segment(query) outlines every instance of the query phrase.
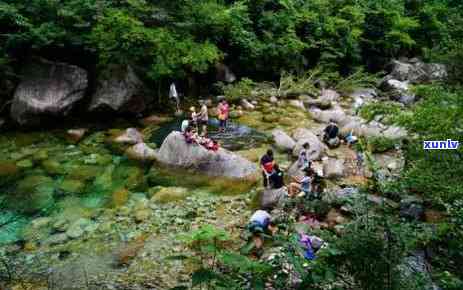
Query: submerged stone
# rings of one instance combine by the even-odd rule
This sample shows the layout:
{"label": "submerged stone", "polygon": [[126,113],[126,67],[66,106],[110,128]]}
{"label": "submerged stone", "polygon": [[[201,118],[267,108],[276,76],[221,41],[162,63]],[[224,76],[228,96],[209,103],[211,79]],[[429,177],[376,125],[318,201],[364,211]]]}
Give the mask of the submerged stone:
{"label": "submerged stone", "polygon": [[48,159],[50,160],[46,160],[41,163],[43,169],[50,175],[55,175],[64,174],[65,172],[64,168],[63,168],[61,163],[55,160]]}
{"label": "submerged stone", "polygon": [[16,207],[18,207],[22,210],[28,213],[33,213],[47,208],[54,203],[53,195],[54,191],[54,181],[50,177],[42,176],[28,176],[20,181],[19,181],[16,189],[16,193],[13,199],[16,200]]}
{"label": "submerged stone", "polygon": [[25,168],[23,169],[31,168],[35,165],[34,164],[31,160],[27,159],[23,160],[22,160],[16,163],[16,165],[20,168]]}
{"label": "submerged stone", "polygon": [[188,189],[180,187],[164,187],[166,188],[162,188],[158,191],[155,194],[151,199],[152,202],[159,203],[166,203],[183,200],[187,197],[188,193]]}
{"label": "submerged stone", "polygon": [[67,193],[81,193],[83,192],[85,188],[85,184],[83,181],[72,179],[64,179],[59,188],[61,190]]}
{"label": "submerged stone", "polygon": [[0,161],[0,177],[2,178],[16,175],[19,171],[19,169],[15,162],[7,161]]}

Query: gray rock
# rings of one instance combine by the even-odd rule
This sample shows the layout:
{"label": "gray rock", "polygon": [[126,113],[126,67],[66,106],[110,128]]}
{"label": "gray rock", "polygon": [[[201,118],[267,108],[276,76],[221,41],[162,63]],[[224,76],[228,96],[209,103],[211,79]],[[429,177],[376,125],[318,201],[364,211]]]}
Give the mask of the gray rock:
{"label": "gray rock", "polygon": [[255,106],[251,103],[245,99],[242,99],[241,102],[242,107],[246,110],[254,110],[255,108]]}
{"label": "gray rock", "polygon": [[125,152],[129,159],[146,162],[147,161],[152,161],[156,159],[156,151],[148,146],[146,143],[139,143],[137,144],[132,146],[128,148]]}
{"label": "gray rock", "polygon": [[389,66],[391,71],[387,77],[396,79],[400,81],[408,81],[412,83],[421,83],[439,80],[444,80],[448,75],[447,71],[446,66],[442,64],[432,63],[424,63],[417,59],[405,61],[393,60]]}
{"label": "gray rock", "polygon": [[43,244],[48,245],[52,245],[50,246],[61,244],[65,242],[69,239],[68,235],[65,233],[60,233],[52,235],[43,242]]}
{"label": "gray rock", "polygon": [[71,226],[67,229],[66,234],[69,238],[74,239],[81,237],[85,232],[85,228],[89,226],[92,222],[89,220],[85,218],[80,218],[71,224]]}
{"label": "gray rock", "polygon": [[360,88],[355,90],[348,96],[353,99],[360,98],[365,100],[367,100],[365,101],[374,99],[378,97],[378,95],[375,89],[369,88]]}
{"label": "gray rock", "polygon": [[278,98],[275,96],[271,96],[269,100],[269,102],[273,104],[277,104],[278,102]]}
{"label": "gray rock", "polygon": [[138,113],[144,111],[146,107],[146,101],[142,93],[143,85],[141,81],[136,75],[130,66],[125,67],[117,66],[110,66],[102,73],[100,75],[97,81],[97,87],[95,93],[93,94],[89,109],[91,111],[95,111],[108,110],[116,112],[123,112]]}
{"label": "gray rock", "polygon": [[143,134],[138,131],[137,129],[133,128],[128,128],[120,135],[115,138],[114,137],[114,142],[124,144],[133,144],[131,145],[137,144],[143,142]]}
{"label": "gray rock", "polygon": [[289,105],[297,109],[300,109],[305,111],[305,107],[303,101],[299,100],[290,100],[289,103]]}
{"label": "gray rock", "polygon": [[279,129],[276,129],[272,131],[272,135],[274,139],[275,144],[277,148],[283,151],[288,151],[293,150],[296,144],[296,142],[289,136],[283,131]]}
{"label": "gray rock", "polygon": [[87,87],[87,72],[81,68],[76,66],[63,63],[41,60],[26,65],[23,75],[22,80],[16,89],[11,107],[11,118],[21,125],[39,125],[41,121],[47,120],[51,117],[62,117],[67,116],[76,103],[83,98]]}
{"label": "gray rock", "polygon": [[344,165],[344,160],[332,159],[331,158],[323,161],[323,173],[324,177],[331,179],[334,179],[343,177],[345,168]]}
{"label": "gray rock", "polygon": [[202,146],[195,144],[187,144],[184,137],[180,132],[174,131],[165,139],[159,151],[156,152],[156,160],[164,164],[186,168],[190,168],[211,176],[222,176],[232,178],[244,178],[257,173],[258,169],[256,165],[248,160],[240,156],[222,148],[215,152],[206,149]]}
{"label": "gray rock", "polygon": [[422,219],[424,215],[425,208],[424,210],[423,202],[420,198],[414,197],[406,197],[400,201],[400,214],[399,212],[400,217],[405,218],[411,220],[422,220]]}
{"label": "gray rock", "polygon": [[330,110],[321,110],[317,108],[313,108],[310,110],[311,116],[312,114],[313,119],[321,123],[328,123],[331,121],[329,120],[334,120],[337,124],[341,126],[345,124],[348,120],[348,118],[345,112],[339,107],[336,107]]}
{"label": "gray rock", "polygon": [[407,137],[408,133],[404,128],[396,126],[390,126],[389,128],[382,132],[383,136],[390,139],[402,139],[406,137]]}
{"label": "gray rock", "polygon": [[294,139],[297,140],[296,144],[293,150],[293,156],[298,157],[300,152],[306,142],[310,144],[310,156],[311,160],[316,160],[320,159],[326,147],[319,139],[315,134],[308,130],[299,128],[295,131],[293,135]]}
{"label": "gray rock", "polygon": [[338,101],[340,97],[340,94],[334,90],[330,89],[322,89],[321,94],[319,98],[323,100],[332,102],[334,101]]}
{"label": "gray rock", "polygon": [[403,278],[412,282],[416,281],[416,278],[420,283],[424,283],[420,289],[428,290],[432,290],[441,289],[436,285],[432,281],[431,275],[428,264],[426,260],[424,251],[416,251],[404,259],[402,263],[397,266],[400,271]]}
{"label": "gray rock", "polygon": [[273,208],[279,205],[282,201],[287,195],[287,189],[288,188],[285,187],[278,189],[267,189],[262,192],[260,199],[260,204],[261,208]]}

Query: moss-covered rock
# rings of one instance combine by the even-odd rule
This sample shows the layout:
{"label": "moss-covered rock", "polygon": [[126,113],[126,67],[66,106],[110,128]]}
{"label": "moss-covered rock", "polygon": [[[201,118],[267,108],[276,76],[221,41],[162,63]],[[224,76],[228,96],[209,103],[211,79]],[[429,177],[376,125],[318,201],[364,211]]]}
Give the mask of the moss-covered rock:
{"label": "moss-covered rock", "polygon": [[45,176],[38,176],[32,175],[26,177],[18,182],[15,194],[10,198],[10,202],[14,203],[15,207],[27,213],[33,213],[41,210],[45,210],[52,206],[54,202],[53,196],[55,188],[55,184],[53,179],[49,177]]}
{"label": "moss-covered rock", "polygon": [[60,190],[66,193],[77,193],[79,194],[84,192],[85,188],[85,182],[81,181],[82,180],[68,179],[64,179],[61,183],[59,187]]}
{"label": "moss-covered rock", "polygon": [[188,196],[188,189],[180,187],[164,187],[166,188],[162,188],[158,191],[155,194],[151,199],[152,202],[159,203],[166,203],[178,201],[183,200]]}
{"label": "moss-covered rock", "polygon": [[80,165],[76,166],[73,166],[69,171],[69,177],[75,179],[84,181],[88,181],[92,180],[101,173],[101,168],[97,166],[89,165]]}
{"label": "moss-covered rock", "polygon": [[61,163],[55,160],[50,159],[43,161],[41,164],[42,168],[50,175],[57,175],[64,174],[65,172],[65,170]]}

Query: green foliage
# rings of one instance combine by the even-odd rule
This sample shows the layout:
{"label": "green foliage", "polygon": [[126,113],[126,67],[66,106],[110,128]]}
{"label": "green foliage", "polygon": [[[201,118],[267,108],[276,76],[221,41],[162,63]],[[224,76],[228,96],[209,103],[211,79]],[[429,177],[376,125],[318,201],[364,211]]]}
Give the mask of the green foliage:
{"label": "green foliage", "polygon": [[219,86],[222,91],[227,98],[227,100],[233,101],[238,100],[242,98],[247,98],[251,97],[252,93],[253,90],[256,84],[255,82],[250,79],[246,78],[242,78],[239,82],[232,84],[228,84],[220,83]]}
{"label": "green foliage", "polygon": [[360,116],[368,121],[373,121],[376,116],[381,115],[383,116],[383,122],[389,124],[393,123],[394,119],[396,119],[399,114],[403,111],[403,107],[398,104],[394,102],[371,102],[366,104],[361,108],[360,112]]}
{"label": "green foliage", "polygon": [[400,140],[395,140],[384,137],[370,137],[372,138],[368,138],[366,142],[368,150],[373,153],[382,153],[396,148],[396,145],[400,143]]}
{"label": "green foliage", "polygon": [[417,88],[417,94],[422,97],[422,101],[413,109],[413,114],[402,115],[399,122],[411,132],[417,134],[417,138],[411,140],[405,148],[406,157],[408,161],[402,181],[402,185],[408,190],[422,194],[431,199],[436,199],[440,197],[445,201],[451,201],[462,196],[463,188],[460,181],[463,174],[462,152],[463,148],[459,146],[458,150],[436,151],[423,150],[423,140],[460,140],[463,126],[461,117],[463,113],[463,98],[461,90],[454,91],[438,86],[422,86]]}

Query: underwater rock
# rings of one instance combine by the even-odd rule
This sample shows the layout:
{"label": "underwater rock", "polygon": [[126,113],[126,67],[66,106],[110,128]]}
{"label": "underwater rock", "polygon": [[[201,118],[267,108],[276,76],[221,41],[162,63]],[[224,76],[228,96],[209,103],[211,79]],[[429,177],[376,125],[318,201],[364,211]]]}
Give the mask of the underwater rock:
{"label": "underwater rock", "polygon": [[0,161],[0,177],[3,178],[14,176],[18,173],[19,173],[19,169],[15,162],[7,161]]}
{"label": "underwater rock", "polygon": [[66,234],[69,238],[74,239],[78,238],[84,234],[86,230],[86,228],[90,226],[93,223],[88,219],[84,218],[80,218],[74,222],[70,225],[66,232]]}
{"label": "underwater rock", "polygon": [[147,238],[143,235],[136,238],[132,241],[126,244],[121,246],[117,251],[116,249],[115,258],[115,264],[118,266],[128,265],[131,261],[132,259],[136,257],[139,252],[139,251],[143,249],[145,244],[146,239]]}
{"label": "underwater rock", "polygon": [[166,116],[151,115],[149,116],[144,118],[139,121],[140,124],[146,127],[149,126],[157,125],[161,125],[162,123],[166,123],[170,121],[172,121],[172,117]]}
{"label": "underwater rock", "polygon": [[74,143],[78,143],[84,136],[88,130],[89,129],[83,128],[79,128],[81,129],[70,129],[66,131],[66,139],[71,142]]}
{"label": "underwater rock", "polygon": [[46,239],[43,243],[45,245],[49,245],[51,246],[61,244],[66,242],[69,238],[67,234],[65,233],[60,233],[52,235]]}
{"label": "underwater rock", "polygon": [[83,181],[71,179],[67,179],[63,180],[58,189],[66,193],[81,193],[83,192],[85,188],[85,184]]}
{"label": "underwater rock", "polygon": [[293,149],[296,144],[294,140],[288,135],[283,131],[279,129],[276,129],[272,131],[272,135],[274,139],[275,144],[277,148],[283,151],[289,151],[293,150]]}
{"label": "underwater rock", "polygon": [[87,87],[87,72],[81,68],[76,66],[63,63],[40,60],[26,65],[24,72],[22,73],[23,78],[16,89],[11,107],[11,118],[21,125],[39,125],[41,121],[50,117],[62,117],[67,115],[78,101],[83,98]]}
{"label": "underwater rock", "polygon": [[190,144],[186,143],[184,136],[179,132],[174,131],[165,139],[159,151],[156,152],[156,160],[164,164],[176,166],[189,169],[193,168],[202,173],[212,176],[220,176],[232,178],[241,178],[250,177],[258,172],[257,166],[246,159],[236,154],[222,148],[217,151],[206,150],[203,146],[195,144]]}
{"label": "underwater rock", "polygon": [[18,208],[27,213],[34,213],[47,208],[51,206],[54,202],[53,195],[55,186],[52,178],[45,176],[33,176],[28,176],[18,182],[15,196],[11,197],[17,202]]}
{"label": "underwater rock", "polygon": [[151,216],[152,214],[152,210],[150,209],[140,209],[136,211],[134,215],[135,221],[139,223],[147,221]]}
{"label": "underwater rock", "polygon": [[129,144],[133,145],[144,142],[143,141],[143,134],[138,131],[137,129],[133,128],[128,128],[121,134],[113,139],[114,143]]}
{"label": "underwater rock", "polygon": [[158,203],[167,203],[181,200],[185,199],[188,195],[188,189],[180,187],[163,187],[155,193],[153,197],[151,198],[151,202]]}
{"label": "underwater rock", "polygon": [[41,163],[42,168],[44,169],[47,174],[51,175],[55,175],[64,174],[65,171],[61,163],[55,160],[48,159],[50,160],[46,160]]}
{"label": "underwater rock", "polygon": [[125,152],[128,158],[134,160],[146,162],[147,161],[152,161],[156,159],[156,151],[148,146],[146,143],[139,143],[137,144],[132,146],[128,148]]}
{"label": "underwater rock", "polygon": [[89,108],[90,111],[105,111],[109,110],[115,112],[134,113],[138,113],[145,110],[147,101],[143,95],[143,83],[137,76],[130,66],[123,66],[111,65],[98,76],[96,90],[92,97],[92,98]]}

